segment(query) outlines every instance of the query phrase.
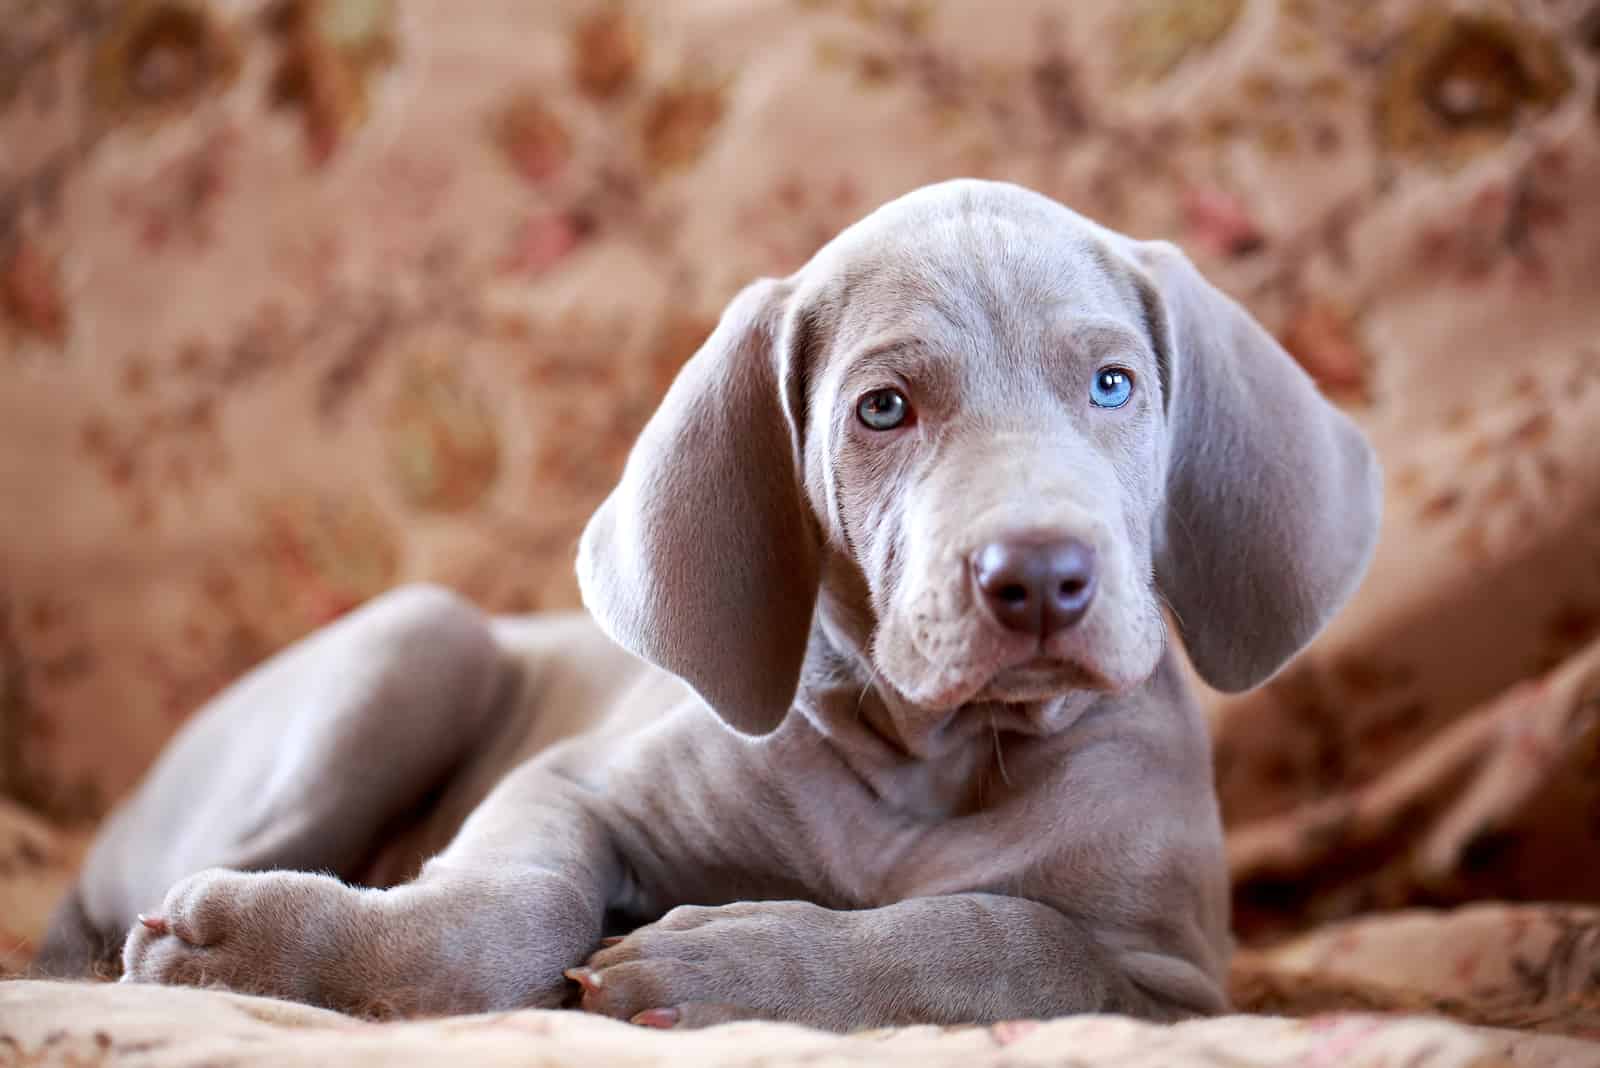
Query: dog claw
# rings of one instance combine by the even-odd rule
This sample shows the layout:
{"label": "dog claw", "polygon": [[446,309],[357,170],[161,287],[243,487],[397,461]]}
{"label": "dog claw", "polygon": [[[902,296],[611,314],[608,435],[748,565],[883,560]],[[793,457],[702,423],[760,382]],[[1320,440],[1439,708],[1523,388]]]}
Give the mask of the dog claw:
{"label": "dog claw", "polygon": [[148,929],[158,934],[167,934],[169,930],[168,921],[162,916],[148,916],[144,914],[138,914],[137,918],[139,922]]}
{"label": "dog claw", "polygon": [[680,1015],[677,1009],[671,1008],[652,1008],[641,1012],[633,1016],[630,1021],[634,1025],[658,1029],[671,1029],[678,1024]]}
{"label": "dog claw", "polygon": [[601,986],[601,977],[590,968],[569,968],[562,973],[566,978],[579,984],[583,989],[585,993],[592,993],[599,990]]}

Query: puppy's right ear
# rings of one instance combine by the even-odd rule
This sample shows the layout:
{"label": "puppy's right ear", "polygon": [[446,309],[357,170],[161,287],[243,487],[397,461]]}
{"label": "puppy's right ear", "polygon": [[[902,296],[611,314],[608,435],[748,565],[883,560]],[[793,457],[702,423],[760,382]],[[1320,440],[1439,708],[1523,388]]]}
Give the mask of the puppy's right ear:
{"label": "puppy's right ear", "polygon": [[581,539],[577,567],[584,602],[604,630],[623,647],[686,680],[725,722],[745,734],[767,734],[783,720],[794,698],[811,627],[820,575],[820,542],[798,478],[801,444],[795,416],[801,374],[782,339],[791,288],[788,282],[764,279],[747,287],[729,304],[713,334],[685,365],[633,447],[619,484],[591,519]]}

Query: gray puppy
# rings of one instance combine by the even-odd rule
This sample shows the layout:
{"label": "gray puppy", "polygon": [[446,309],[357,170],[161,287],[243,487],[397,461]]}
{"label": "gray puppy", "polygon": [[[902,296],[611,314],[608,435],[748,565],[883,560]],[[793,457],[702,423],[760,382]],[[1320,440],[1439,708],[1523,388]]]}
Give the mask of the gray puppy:
{"label": "gray puppy", "polygon": [[1168,244],[1133,242],[1018,186],[958,180],[909,193],[844,231],[792,277],[749,285],[676,380],[583,537],[577,566],[590,616],[491,619],[446,592],[420,586],[388,594],[276,656],[212,701],[181,731],[134,794],[108,820],[46,943],[43,967],[80,970],[122,935],[123,981],[213,984],[357,1011],[438,1013],[564,1004],[659,1027],[759,1017],[841,1029],[1114,1011],[1162,1020],[1225,1009],[1229,897],[1206,725],[1165,637],[1164,602],[1201,677],[1227,692],[1259,685],[1307,644],[1354,589],[1372,552],[1380,516],[1380,471],[1363,437],[1259,326]]}

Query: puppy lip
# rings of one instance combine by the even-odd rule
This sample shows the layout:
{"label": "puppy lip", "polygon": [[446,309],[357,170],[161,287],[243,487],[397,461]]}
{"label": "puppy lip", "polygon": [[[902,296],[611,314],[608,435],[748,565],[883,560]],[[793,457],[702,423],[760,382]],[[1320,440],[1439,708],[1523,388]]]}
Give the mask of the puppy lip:
{"label": "puppy lip", "polygon": [[1112,692],[1117,688],[1110,679],[1081,658],[1048,654],[1032,643],[1019,643],[1010,650],[1002,650],[986,663],[975,664],[959,678],[933,692],[914,686],[903,686],[893,681],[890,672],[878,664],[879,677],[928,712],[954,712],[973,702],[1030,703],[1084,691]]}
{"label": "puppy lip", "polygon": [[1074,691],[1108,689],[1107,682],[1100,674],[1078,660],[1035,654],[1020,661],[1007,664],[991,674],[979,690],[980,696],[990,696],[1003,700],[1034,700],[1058,696]]}

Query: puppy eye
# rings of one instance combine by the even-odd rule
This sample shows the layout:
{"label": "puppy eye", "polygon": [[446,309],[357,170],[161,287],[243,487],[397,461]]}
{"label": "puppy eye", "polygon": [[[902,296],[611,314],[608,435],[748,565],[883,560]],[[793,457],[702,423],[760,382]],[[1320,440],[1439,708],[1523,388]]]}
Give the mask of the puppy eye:
{"label": "puppy eye", "polygon": [[909,402],[899,390],[892,388],[882,388],[870,392],[861,397],[856,408],[858,418],[862,424],[872,430],[885,431],[894,429],[902,425],[910,414]]}
{"label": "puppy eye", "polygon": [[1119,408],[1126,404],[1131,396],[1133,385],[1132,373],[1120,367],[1105,367],[1097,372],[1091,386],[1090,396],[1091,402],[1094,406],[1111,409]]}

